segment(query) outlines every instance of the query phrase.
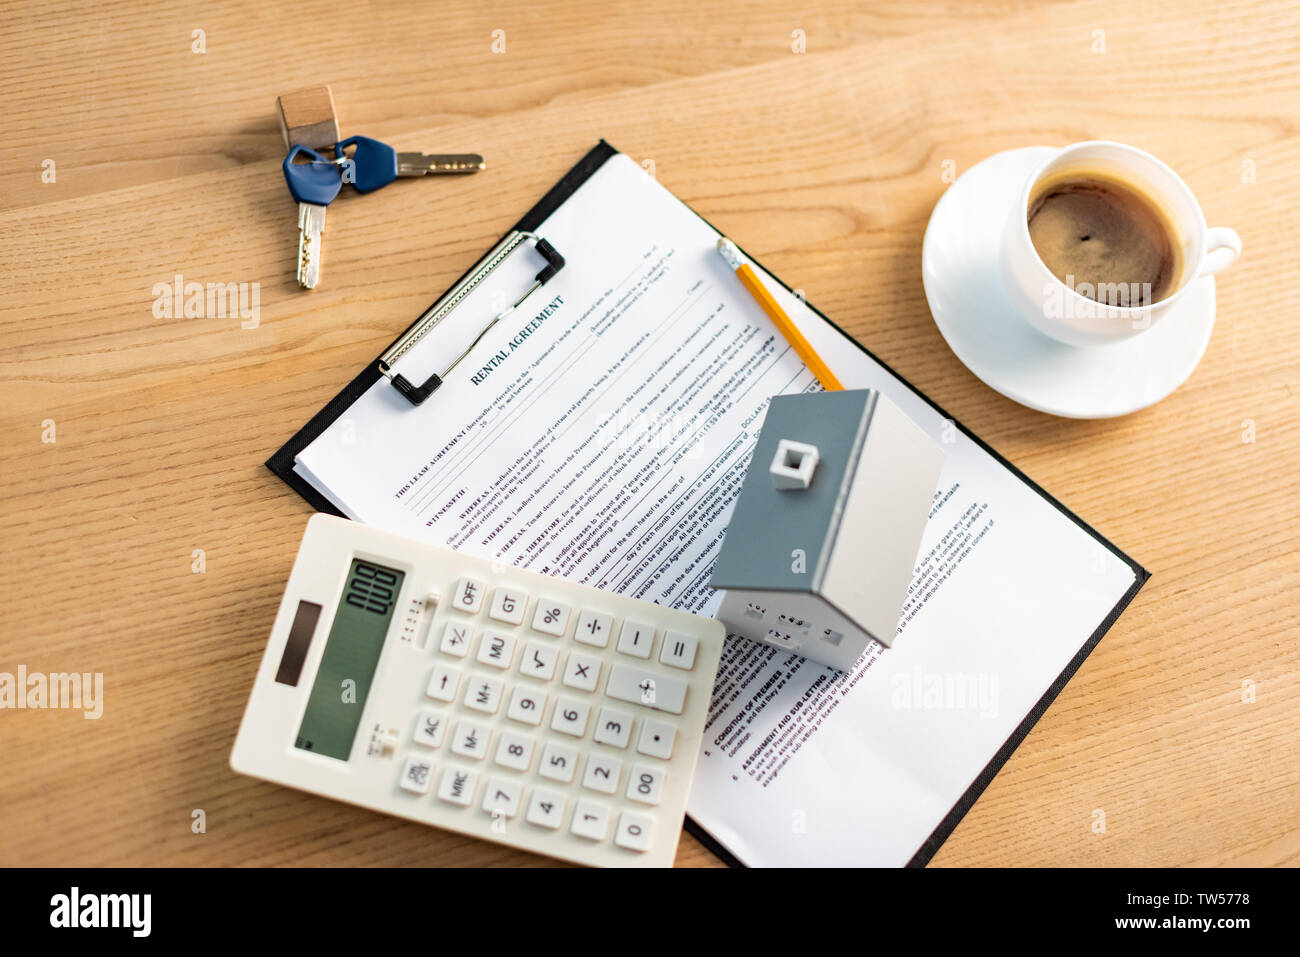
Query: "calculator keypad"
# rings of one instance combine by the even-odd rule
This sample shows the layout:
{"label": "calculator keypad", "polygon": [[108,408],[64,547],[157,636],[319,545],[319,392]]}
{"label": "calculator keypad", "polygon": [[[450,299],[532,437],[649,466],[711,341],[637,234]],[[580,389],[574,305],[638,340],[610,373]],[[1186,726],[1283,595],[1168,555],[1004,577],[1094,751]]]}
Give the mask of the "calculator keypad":
{"label": "calculator keypad", "polygon": [[[468,546],[524,550],[536,568],[518,567],[321,514],[310,521],[230,761],[238,771],[438,828],[581,864],[611,866],[669,866],[674,862],[696,761],[709,760],[721,728],[705,729],[726,634],[722,623],[670,608],[684,579],[645,577],[641,562],[659,558],[620,553],[639,532],[610,525],[579,528],[537,524],[539,512],[499,513],[486,490],[471,490],[475,505],[449,486],[429,501],[453,502],[483,523]],[[321,605],[322,615],[297,685],[284,684],[276,670],[303,600]],[[395,571],[396,593],[362,608],[338,589],[343,572],[360,559]],[[303,736],[304,713],[323,692],[337,725],[330,734],[352,734],[349,752]],[[338,615],[348,611],[388,616],[383,641],[361,641]],[[344,643],[343,673],[325,663],[334,641]],[[558,536],[575,535],[573,549],[549,554]],[[571,573],[597,578],[604,589],[565,580]],[[638,579],[654,582],[626,595],[617,590]]]}
{"label": "calculator keypad", "polygon": [[[415,707],[409,754],[402,765],[399,792],[424,797],[461,814],[482,814],[498,828],[526,828],[555,840],[580,838],[580,846],[607,846],[631,853],[629,864],[652,850],[657,839],[675,839],[678,819],[655,830],[674,770],[680,717],[691,693],[708,695],[711,681],[691,689],[700,648],[697,636],[598,608],[582,607],[547,595],[465,574],[455,584],[446,608],[432,626],[424,706]],[[685,788],[675,790],[677,803],[684,805]],[[610,595],[609,607],[621,600]]]}

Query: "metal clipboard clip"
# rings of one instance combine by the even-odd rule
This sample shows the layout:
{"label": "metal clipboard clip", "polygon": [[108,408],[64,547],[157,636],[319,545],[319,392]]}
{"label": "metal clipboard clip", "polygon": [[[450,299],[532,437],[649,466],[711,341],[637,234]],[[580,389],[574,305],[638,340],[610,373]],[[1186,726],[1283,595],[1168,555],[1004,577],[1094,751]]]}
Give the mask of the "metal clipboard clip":
{"label": "metal clipboard clip", "polygon": [[[404,396],[414,405],[419,405],[435,391],[452,371],[499,321],[517,309],[531,294],[544,285],[564,267],[566,259],[546,240],[528,231],[512,231],[482,260],[480,266],[463,279],[435,304],[378,359],[378,371]],[[548,263],[536,276],[532,285],[510,306],[489,321],[464,351],[439,373],[432,374],[421,386],[416,386],[400,374],[395,374],[392,369],[396,362],[460,304],[487,276],[507,259],[526,240],[532,240],[536,250]]]}

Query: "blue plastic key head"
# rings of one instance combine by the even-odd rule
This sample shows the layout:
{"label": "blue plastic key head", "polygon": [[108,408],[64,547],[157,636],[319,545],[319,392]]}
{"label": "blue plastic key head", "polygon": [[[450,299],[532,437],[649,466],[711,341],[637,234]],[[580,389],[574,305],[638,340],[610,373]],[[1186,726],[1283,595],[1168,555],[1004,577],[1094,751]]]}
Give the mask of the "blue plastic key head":
{"label": "blue plastic key head", "polygon": [[[343,178],[340,167],[320,154],[304,146],[294,146],[283,161],[283,172],[291,194],[296,202],[325,206],[329,205],[341,190]],[[293,162],[300,155],[306,155],[310,161],[305,163]]]}
{"label": "blue plastic key head", "polygon": [[345,148],[354,147],[354,153],[345,160],[349,167],[344,176],[344,181],[351,183],[360,194],[383,188],[398,177],[398,161],[396,149],[382,142],[365,136],[353,136],[334,145],[334,152],[337,157],[345,157]]}

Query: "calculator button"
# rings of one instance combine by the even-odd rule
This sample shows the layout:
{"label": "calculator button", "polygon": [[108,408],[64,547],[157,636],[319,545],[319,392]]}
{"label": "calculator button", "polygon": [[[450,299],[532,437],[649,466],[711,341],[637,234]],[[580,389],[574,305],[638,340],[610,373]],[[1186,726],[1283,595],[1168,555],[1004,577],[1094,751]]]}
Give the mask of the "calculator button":
{"label": "calculator button", "polygon": [[426,690],[426,695],[436,700],[449,703],[455,700],[459,682],[460,673],[454,669],[439,665],[433,668]]}
{"label": "calculator button", "polygon": [[601,663],[600,659],[572,652],[568,657],[564,671],[562,682],[566,686],[587,692],[593,692],[596,688],[599,679],[601,668]]}
{"label": "calculator button", "polygon": [[556,743],[552,742],[547,744],[543,752],[538,770],[538,774],[542,777],[568,784],[573,780],[579,755],[578,750]]}
{"label": "calculator button", "polygon": [[525,821],[531,824],[549,829],[558,829],[561,824],[567,801],[563,794],[545,789],[539,788],[533,791]]}
{"label": "calculator button", "polygon": [[676,714],[682,714],[688,684],[683,680],[653,673],[637,667],[617,664],[612,666],[605,693],[612,698]]}
{"label": "calculator button", "polygon": [[511,666],[516,639],[511,635],[487,631],[483,636],[476,659],[480,663],[507,670]]}
{"label": "calculator button", "polygon": [[495,590],[493,601],[489,613],[490,618],[513,625],[518,625],[522,623],[528,598],[526,593],[514,589],[499,587]]}
{"label": "calculator button", "polygon": [[443,653],[457,657],[464,658],[468,653],[472,636],[472,630],[467,623],[448,622],[444,628],[440,648]]}
{"label": "calculator button", "polygon": [[625,621],[621,629],[617,646],[617,650],[621,653],[645,659],[650,656],[655,636],[655,631],[652,627],[629,620]]}
{"label": "calculator button", "polygon": [[612,708],[602,708],[597,719],[596,728],[593,738],[597,742],[620,748],[627,748],[634,720],[633,716],[623,711]]}
{"label": "calculator button", "polygon": [[469,806],[473,800],[478,778],[477,772],[454,767],[446,767],[443,773],[436,793],[438,798],[446,802],[463,806]]}
{"label": "calculator button", "polygon": [[591,706],[587,703],[561,697],[557,703],[551,724],[551,728],[555,731],[576,737],[582,737],[585,733]]}
{"label": "calculator button", "polygon": [[612,616],[584,609],[579,616],[575,632],[574,639],[579,642],[601,648],[606,647],[613,627],[613,620]]}
{"label": "calculator button", "polygon": [[519,667],[520,674],[548,682],[554,676],[559,657],[559,650],[555,646],[535,641],[528,641],[525,646]]}
{"label": "calculator button", "polygon": [[495,758],[495,763],[513,770],[527,771],[530,765],[534,744],[534,739],[508,732],[501,734]]}
{"label": "calculator button", "polygon": [[659,659],[662,664],[685,670],[691,670],[694,665],[698,643],[695,637],[675,632],[669,632],[665,638]]}
{"label": "calculator button", "polygon": [[424,794],[428,792],[431,782],[433,766],[431,761],[426,759],[412,756],[407,758],[403,766],[399,783],[402,789],[411,793]]}
{"label": "calculator button", "polygon": [[468,682],[464,699],[465,707],[488,714],[495,714],[499,708],[504,688],[503,682],[499,679],[476,675]]}
{"label": "calculator button", "polygon": [[479,760],[486,754],[490,736],[490,730],[488,726],[472,721],[458,721],[454,734],[451,748],[454,753]]}
{"label": "calculator button", "polygon": [[651,719],[647,719],[643,724],[637,747],[637,751],[645,755],[666,760],[671,758],[675,741],[676,729],[672,725]]}
{"label": "calculator button", "polygon": [[603,841],[608,830],[610,815],[609,807],[594,801],[580,800],[577,804],[570,827],[571,832],[580,837],[595,841]]}
{"label": "calculator button", "polygon": [[620,816],[614,842],[619,847],[644,853],[650,849],[652,831],[654,820],[650,815],[630,812],[624,812]]}
{"label": "calculator button", "polygon": [[521,686],[515,686],[507,712],[507,717],[518,722],[535,726],[540,725],[547,700],[546,694]]}
{"label": "calculator button", "polygon": [[559,637],[565,634],[570,614],[570,609],[568,605],[551,599],[544,598],[539,600],[532,622],[532,627],[535,631]]}
{"label": "calculator button", "polygon": [[608,794],[617,793],[622,764],[620,760],[602,755],[593,754],[588,756],[582,784],[586,788]]}
{"label": "calculator button", "polygon": [[661,798],[662,788],[665,778],[664,770],[639,765],[635,765],[630,773],[626,797],[631,800],[650,805],[659,805]]}
{"label": "calculator button", "polygon": [[431,748],[436,748],[440,746],[444,738],[447,722],[445,716],[438,712],[422,708],[417,714],[417,720],[413,738],[414,743]]}
{"label": "calculator button", "polygon": [[522,785],[514,781],[493,777],[488,780],[484,795],[483,810],[494,817],[514,818],[518,814],[522,803],[523,791]]}
{"label": "calculator button", "polygon": [[485,590],[485,586],[482,582],[465,575],[458,582],[451,604],[453,608],[460,611],[475,614],[481,609]]}

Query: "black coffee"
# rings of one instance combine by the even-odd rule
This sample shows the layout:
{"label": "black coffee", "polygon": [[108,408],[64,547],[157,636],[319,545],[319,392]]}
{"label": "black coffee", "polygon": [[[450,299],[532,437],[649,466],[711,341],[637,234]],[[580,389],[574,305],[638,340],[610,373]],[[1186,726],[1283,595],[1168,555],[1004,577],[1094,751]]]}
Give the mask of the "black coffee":
{"label": "black coffee", "polygon": [[1063,171],[1040,182],[1028,206],[1028,225],[1031,241],[1046,267],[1062,282],[1088,298],[1110,306],[1144,306],[1158,302],[1176,289],[1181,279],[1182,259],[1177,229],[1160,205],[1133,185],[1101,171]]}

